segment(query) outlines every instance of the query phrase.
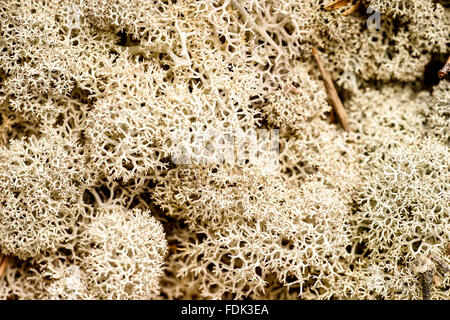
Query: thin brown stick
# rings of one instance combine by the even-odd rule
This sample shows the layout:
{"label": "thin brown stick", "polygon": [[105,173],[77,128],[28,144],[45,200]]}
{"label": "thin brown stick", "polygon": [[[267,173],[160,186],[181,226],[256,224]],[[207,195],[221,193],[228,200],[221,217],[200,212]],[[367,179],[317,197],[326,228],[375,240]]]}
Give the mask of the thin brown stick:
{"label": "thin brown stick", "polygon": [[0,278],[1,276],[4,272],[5,271],[8,264],[8,256],[3,256],[5,255],[0,254]]}
{"label": "thin brown stick", "polygon": [[329,4],[324,7],[324,9],[329,10],[339,9],[340,8],[346,5],[351,1],[349,0],[336,0]]}
{"label": "thin brown stick", "polygon": [[446,63],[442,69],[440,71],[439,69],[438,75],[440,79],[444,78],[450,71],[450,55]]}
{"label": "thin brown stick", "polygon": [[347,115],[333,83],[330,75],[324,66],[317,50],[315,47],[312,47],[313,56],[317,62],[320,71],[329,97],[332,103],[335,112],[341,124],[345,131],[351,131]]}

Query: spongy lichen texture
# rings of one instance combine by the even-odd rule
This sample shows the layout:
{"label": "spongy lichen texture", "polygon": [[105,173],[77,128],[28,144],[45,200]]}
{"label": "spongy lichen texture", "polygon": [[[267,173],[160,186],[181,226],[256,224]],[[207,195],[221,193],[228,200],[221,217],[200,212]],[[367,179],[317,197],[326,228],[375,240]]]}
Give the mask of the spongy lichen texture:
{"label": "spongy lichen texture", "polygon": [[[349,7],[325,11],[326,0],[166,0],[12,0],[0,2],[0,254],[8,256],[9,264],[0,278],[0,299],[422,299],[424,289],[414,264],[419,260],[449,264],[450,215],[450,81],[436,77],[449,55],[450,11],[447,1],[363,0],[360,9],[348,17],[341,14]],[[332,105],[310,48],[316,46],[344,104],[352,130],[347,133],[333,117]],[[435,272],[429,298],[450,300],[450,273]],[[276,144],[257,140],[265,137]]]}
{"label": "spongy lichen texture", "polygon": [[82,154],[81,147],[74,139],[65,139],[49,133],[41,138],[31,137],[12,141],[8,148],[2,146],[0,158],[0,183],[2,203],[0,207],[0,232],[2,236],[0,242],[0,249],[2,253],[15,255],[23,259],[35,256],[43,251],[55,251],[73,239],[77,216],[83,212],[82,196],[83,190],[89,183],[90,177]]}
{"label": "spongy lichen texture", "polygon": [[149,216],[149,213],[136,208],[129,211],[117,205],[100,207],[92,219],[88,228],[82,235],[78,252],[82,261],[81,266],[87,277],[86,284],[90,290],[89,293],[99,299],[153,299],[159,294],[159,278],[162,273],[163,259],[166,253],[167,245],[162,225],[153,217]]}

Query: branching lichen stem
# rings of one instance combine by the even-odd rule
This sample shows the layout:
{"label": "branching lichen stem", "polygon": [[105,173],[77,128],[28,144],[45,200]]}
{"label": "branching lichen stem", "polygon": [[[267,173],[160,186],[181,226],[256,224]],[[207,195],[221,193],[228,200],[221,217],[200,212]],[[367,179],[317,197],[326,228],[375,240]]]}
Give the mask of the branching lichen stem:
{"label": "branching lichen stem", "polygon": [[241,4],[234,0],[231,0],[232,3],[239,11],[245,18],[252,27],[269,43],[275,48],[280,55],[282,54],[282,50],[281,49],[275,42],[267,33],[265,29],[258,25],[250,15]]}

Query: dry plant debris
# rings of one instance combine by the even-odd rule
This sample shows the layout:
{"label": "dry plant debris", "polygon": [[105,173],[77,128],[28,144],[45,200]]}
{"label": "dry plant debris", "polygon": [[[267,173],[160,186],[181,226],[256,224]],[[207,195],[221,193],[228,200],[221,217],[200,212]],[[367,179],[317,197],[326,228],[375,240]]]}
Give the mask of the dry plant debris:
{"label": "dry plant debris", "polygon": [[358,10],[361,5],[362,1],[363,0],[337,0],[329,4],[324,7],[327,10],[333,10],[341,8],[351,3],[352,5],[349,9],[344,12],[343,11],[343,16],[347,16],[350,15]]}
{"label": "dry plant debris", "polygon": [[414,272],[419,276],[422,289],[422,296],[423,300],[430,300],[432,286],[439,286],[442,282],[438,278],[439,276],[443,277],[449,270],[448,265],[440,259],[434,254],[430,258],[423,255],[418,256],[413,265]]}
{"label": "dry plant debris", "polygon": [[345,131],[351,131],[350,125],[348,119],[345,109],[334,86],[333,82],[329,73],[325,68],[319,54],[318,50],[314,46],[312,48],[313,55],[317,63],[319,68],[329,97],[332,103],[335,112],[341,124]]}
{"label": "dry plant debris", "polygon": [[[449,8],[445,1],[425,0],[301,0],[168,0],[7,0],[0,3],[0,241],[0,299],[423,299],[450,299],[449,255],[441,254],[450,250],[450,180],[448,175],[450,156],[450,85],[447,64],[441,71],[439,84],[427,79],[428,73],[437,78],[438,57],[447,57],[450,31]],[[377,9],[375,15],[362,14],[362,5]],[[379,28],[367,27],[369,20],[380,16]],[[420,262],[415,273],[411,265],[419,257]],[[329,123],[333,115],[341,124]]]}
{"label": "dry plant debris", "polygon": [[8,264],[9,257],[2,254],[0,254],[0,277],[2,276],[6,269]]}

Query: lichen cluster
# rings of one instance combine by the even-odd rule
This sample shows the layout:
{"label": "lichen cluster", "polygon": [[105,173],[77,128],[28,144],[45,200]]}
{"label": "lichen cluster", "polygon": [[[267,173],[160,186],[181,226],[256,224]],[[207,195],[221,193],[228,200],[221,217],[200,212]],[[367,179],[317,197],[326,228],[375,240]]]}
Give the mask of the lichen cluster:
{"label": "lichen cluster", "polygon": [[[344,17],[341,10],[324,10],[325,0],[166,0],[13,0],[0,3],[0,254],[9,256],[9,264],[0,278],[0,299],[421,299],[427,289],[414,267],[418,260],[450,263],[446,249],[450,242],[450,81],[436,77],[447,58],[450,39],[450,9],[446,1],[364,0],[357,12]],[[317,47],[343,101],[352,130],[346,131],[333,118],[332,105],[311,50]],[[447,271],[430,288],[430,299],[450,299],[450,277]],[[247,152],[264,132],[277,144],[263,146],[255,153]],[[374,11],[380,18],[378,27],[366,24]]]}

